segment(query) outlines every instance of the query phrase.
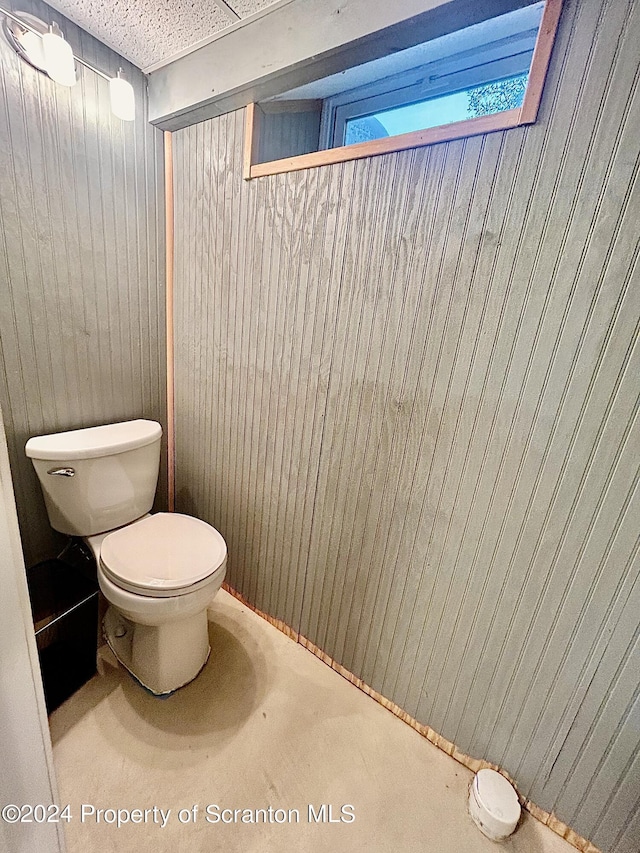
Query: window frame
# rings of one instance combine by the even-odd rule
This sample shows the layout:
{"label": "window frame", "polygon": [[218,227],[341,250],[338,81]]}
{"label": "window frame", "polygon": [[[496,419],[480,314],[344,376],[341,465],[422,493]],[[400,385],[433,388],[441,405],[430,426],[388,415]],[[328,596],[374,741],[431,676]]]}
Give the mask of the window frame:
{"label": "window frame", "polygon": [[[563,0],[546,0],[529,68],[529,76],[522,107],[394,136],[343,146],[322,148],[315,152],[263,163],[256,162],[259,143],[261,107],[255,103],[246,106],[244,162],[244,179],[249,179],[379,155],[527,125],[536,121],[554,41],[558,26]],[[330,140],[353,116],[348,114],[348,103],[355,90],[328,98],[328,109],[323,111],[320,142]],[[362,112],[363,103],[385,103],[385,96],[390,107],[395,92],[401,97],[397,82],[390,78],[361,88],[360,98],[353,101],[361,115],[370,114],[375,108]],[[436,97],[443,87],[433,86],[425,88],[415,68],[398,76],[405,76],[405,82],[417,92],[421,84],[423,91],[429,91],[429,97]],[[444,66],[453,61],[449,58],[432,64]],[[366,89],[370,89],[368,99],[361,96]]]}
{"label": "window frame", "polygon": [[[414,103],[422,102],[502,79],[529,73],[533,57],[537,29],[522,34],[518,37],[510,37],[442,59],[330,97],[324,101],[321,120],[320,149],[344,146],[346,124],[350,120]],[[515,45],[519,42],[522,49],[515,54],[501,55],[506,44]],[[470,66],[469,55],[476,61]]]}

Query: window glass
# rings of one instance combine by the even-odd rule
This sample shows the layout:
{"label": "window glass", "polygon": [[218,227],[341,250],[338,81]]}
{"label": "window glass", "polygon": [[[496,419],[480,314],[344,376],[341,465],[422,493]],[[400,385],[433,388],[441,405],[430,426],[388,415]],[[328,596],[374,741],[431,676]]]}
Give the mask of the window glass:
{"label": "window glass", "polygon": [[373,114],[346,120],[343,145],[392,136],[460,121],[479,116],[492,114],[522,106],[528,78],[528,72],[465,89],[454,93],[420,101],[408,105],[382,110]]}

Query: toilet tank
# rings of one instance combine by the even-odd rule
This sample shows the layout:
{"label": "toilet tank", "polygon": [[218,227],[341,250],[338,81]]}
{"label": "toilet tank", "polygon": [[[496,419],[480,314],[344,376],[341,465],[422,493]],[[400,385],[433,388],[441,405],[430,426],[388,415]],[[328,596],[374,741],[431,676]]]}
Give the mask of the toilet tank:
{"label": "toilet tank", "polygon": [[42,488],[51,526],[62,533],[77,536],[87,536],[108,531],[132,522],[149,512],[153,503],[158,477],[162,428],[158,422],[141,419],[30,438],[25,447],[26,455],[31,458]]}

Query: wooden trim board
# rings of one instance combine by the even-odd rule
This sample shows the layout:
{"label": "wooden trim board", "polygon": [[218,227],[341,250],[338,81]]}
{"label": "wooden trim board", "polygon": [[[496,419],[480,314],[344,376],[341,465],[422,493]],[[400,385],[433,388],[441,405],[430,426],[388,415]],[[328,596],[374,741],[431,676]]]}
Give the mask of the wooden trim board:
{"label": "wooden trim board", "polygon": [[164,141],[165,213],[165,229],[166,301],[165,305],[166,319],[166,384],[167,406],[167,476],[168,508],[171,513],[175,510],[175,420],[174,397],[174,303],[173,294],[174,272],[174,192],[172,146],[172,133],[166,130],[163,135]]}
{"label": "wooden trim board", "polygon": [[530,69],[528,82],[523,103],[520,109],[520,124],[530,124],[536,121],[552,50],[559,23],[563,0],[546,0],[545,6],[537,37]]}
{"label": "wooden trim board", "polygon": [[[401,707],[392,702],[370,687],[366,683],[343,667],[313,643],[281,620],[274,618],[255,607],[243,596],[223,581],[222,587],[237,600],[316,656],[340,675],[384,707],[437,747],[474,773],[486,768],[495,770],[507,778],[517,791],[517,786],[508,773],[498,766],[482,759],[473,758],[460,751],[455,744],[440,735],[428,726],[421,724],[404,711]],[[602,853],[599,849],[588,840],[580,836],[572,829],[561,821],[552,813],[546,812],[534,803],[518,794],[522,807],[534,817],[582,853]]]}
{"label": "wooden trim board", "polygon": [[[265,163],[253,164],[253,158],[248,177],[253,178],[327,165],[384,154],[516,127],[520,124],[520,108],[486,116],[482,116],[437,127],[336,148],[328,149]],[[247,129],[255,132],[256,124],[247,122]],[[255,144],[252,139],[251,150],[255,150]]]}
{"label": "wooden trim board", "polygon": [[246,107],[245,114],[245,132],[243,158],[243,178],[248,181],[251,177],[251,165],[257,158],[260,130],[260,119],[263,114],[260,106],[255,103],[251,103]]}

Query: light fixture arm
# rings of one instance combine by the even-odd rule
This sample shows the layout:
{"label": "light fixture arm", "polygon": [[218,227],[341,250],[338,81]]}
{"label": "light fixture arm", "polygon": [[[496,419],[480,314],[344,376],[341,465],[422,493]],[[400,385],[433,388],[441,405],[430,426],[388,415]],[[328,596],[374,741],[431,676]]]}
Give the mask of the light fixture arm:
{"label": "light fixture arm", "polygon": [[13,21],[18,24],[23,28],[39,36],[43,34],[29,24],[18,17],[11,12],[1,7],[0,8],[0,13],[4,15]]}
{"label": "light fixture arm", "polygon": [[74,54],[75,61],[77,62],[105,80],[110,81],[112,77],[98,69],[85,60],[81,58]]}

